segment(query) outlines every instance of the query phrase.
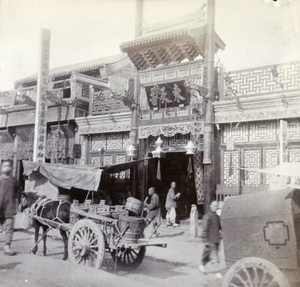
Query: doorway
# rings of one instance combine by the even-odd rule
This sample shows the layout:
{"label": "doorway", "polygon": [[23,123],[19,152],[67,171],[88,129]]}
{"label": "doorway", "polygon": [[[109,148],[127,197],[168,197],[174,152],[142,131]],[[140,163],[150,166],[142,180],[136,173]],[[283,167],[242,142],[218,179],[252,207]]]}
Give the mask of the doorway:
{"label": "doorway", "polygon": [[[177,208],[177,218],[181,219],[189,217],[191,205],[196,204],[197,200],[195,189],[194,180],[193,174],[189,175],[188,171],[188,167],[189,157],[183,152],[167,152],[165,158],[156,159],[158,158],[151,159],[149,162],[148,175],[148,188],[152,186],[155,187],[160,198],[162,209],[162,214],[164,219],[166,214],[165,204],[165,200],[172,181],[175,181],[177,186],[175,191],[181,193],[181,197],[178,201]],[[160,178],[159,180],[158,167],[158,162],[160,161]]]}

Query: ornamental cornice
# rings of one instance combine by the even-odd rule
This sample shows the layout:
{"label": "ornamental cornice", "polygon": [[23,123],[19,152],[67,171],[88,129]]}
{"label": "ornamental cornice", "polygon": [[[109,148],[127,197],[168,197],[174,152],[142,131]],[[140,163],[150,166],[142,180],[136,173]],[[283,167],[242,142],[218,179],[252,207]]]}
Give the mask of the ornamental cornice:
{"label": "ornamental cornice", "polygon": [[[194,128],[192,122],[186,122],[182,123],[164,124],[159,125],[143,126],[139,128],[139,138],[147,138],[150,136],[157,136],[162,135],[166,137],[171,137],[176,135],[177,133],[186,134],[190,133]],[[202,132],[203,134],[203,129]]]}
{"label": "ornamental cornice", "polygon": [[92,116],[80,118],[76,118],[75,120],[78,126],[78,133],[82,135],[102,133],[109,133],[116,132],[131,131],[131,112],[123,112],[125,113],[113,114],[109,114],[96,116]]}
{"label": "ornamental cornice", "polygon": [[[3,120],[1,116],[1,120],[0,122],[1,126],[0,127],[5,127],[20,126],[34,124],[35,122],[35,109],[33,108],[24,109],[24,107],[20,107],[20,109],[10,110],[10,111],[3,115]],[[71,107],[67,107],[61,106],[57,107],[53,106],[55,107],[48,107],[47,116],[47,122],[52,122],[75,119],[74,118],[74,108],[70,106]]]}
{"label": "ornamental cornice", "polygon": [[291,118],[300,117],[300,97],[299,93],[289,93],[291,94],[279,95],[254,96],[248,97],[238,97],[237,99],[214,102],[215,123],[222,123],[239,122],[248,121],[267,120],[283,118]]}

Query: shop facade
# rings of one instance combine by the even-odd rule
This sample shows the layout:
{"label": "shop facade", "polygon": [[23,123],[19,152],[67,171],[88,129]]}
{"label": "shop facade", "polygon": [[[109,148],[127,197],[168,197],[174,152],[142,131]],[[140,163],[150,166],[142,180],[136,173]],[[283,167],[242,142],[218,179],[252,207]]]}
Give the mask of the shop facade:
{"label": "shop facade", "polygon": [[222,200],[226,196],[235,195],[257,191],[269,190],[273,183],[279,183],[281,179],[275,176],[242,170],[238,167],[260,169],[273,167],[283,162],[300,162],[300,82],[299,73],[300,61],[231,72],[223,74],[224,88],[220,93],[220,100],[214,103],[215,119],[220,131],[221,137],[220,149],[221,153],[220,170],[221,170],[220,181],[216,191],[218,199]]}
{"label": "shop facade", "polygon": [[[96,133],[89,131],[85,134],[81,125],[82,121],[77,122],[77,118],[89,121],[89,117],[97,107],[92,95],[118,89],[127,89],[128,78],[132,75],[133,66],[126,55],[121,54],[100,59],[50,70],[50,79],[47,92],[47,113],[45,117],[47,124],[47,132],[45,162],[71,164],[99,164],[99,151],[97,151],[98,157],[98,162],[87,156],[85,149],[94,147],[86,139],[92,137],[97,138]],[[0,156],[1,160],[10,159],[14,161],[14,171],[21,184],[22,178],[22,171],[21,160],[33,160],[33,153],[35,114],[37,91],[37,75],[15,81],[15,89],[9,93],[5,93],[6,104],[1,106],[0,123],[1,147]],[[119,138],[113,133],[122,131],[123,140],[126,141],[126,131],[130,131],[130,124],[124,125],[123,119],[130,120],[128,109],[121,115],[123,128],[111,130],[112,138]],[[99,126],[102,122],[110,121],[112,110],[106,108],[100,119],[95,118]],[[120,108],[124,112],[121,106],[123,102],[119,101],[116,105],[118,116]]]}
{"label": "shop facade", "polygon": [[[121,51],[128,54],[136,69],[136,90],[135,97],[137,104],[138,136],[136,142],[139,158],[150,158],[147,163],[139,172],[139,190],[141,190],[141,198],[146,198],[148,188],[154,186],[157,190],[163,206],[172,181],[176,181],[177,189],[182,195],[178,203],[178,214],[184,216],[189,216],[191,204],[204,205],[203,176],[203,142],[205,111],[205,98],[208,94],[207,83],[207,64],[205,60],[207,28],[203,15],[199,12],[180,19],[167,21],[147,27],[143,27],[141,36],[133,40],[121,44]],[[216,33],[215,51],[224,49],[225,45]],[[187,144],[192,141],[193,151],[187,154]],[[216,92],[218,89],[218,78],[216,70]],[[197,89],[191,89],[191,86],[197,86]],[[156,154],[158,147],[162,149]],[[217,184],[217,175],[214,180]]]}

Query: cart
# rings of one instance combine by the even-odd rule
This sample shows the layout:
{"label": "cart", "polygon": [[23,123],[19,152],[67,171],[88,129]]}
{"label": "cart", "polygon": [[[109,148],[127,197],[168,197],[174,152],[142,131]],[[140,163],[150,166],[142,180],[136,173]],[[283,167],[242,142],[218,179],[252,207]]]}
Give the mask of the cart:
{"label": "cart", "polygon": [[[93,204],[92,200],[86,199],[84,203],[81,203],[77,200],[73,200],[70,209],[70,223],[59,223],[48,220],[42,218],[43,223],[47,223],[51,228],[59,228],[65,230],[69,233],[68,242],[68,251],[70,261],[84,265],[100,268],[103,261],[105,252],[109,252],[115,263],[115,269],[130,270],[137,268],[143,261],[146,251],[147,246],[167,247],[167,244],[156,239],[144,239],[144,231],[146,224],[145,218],[140,216],[140,211],[142,211],[142,202],[139,207],[139,200],[132,198],[129,204],[123,205],[107,206],[103,200],[98,204]],[[29,175],[34,174],[34,179],[40,173],[43,178],[55,186],[59,186],[70,189],[71,187],[87,190],[96,191],[100,183],[101,174],[103,170],[87,166],[72,166],[57,164],[37,163],[33,162],[23,161],[24,171],[24,175]],[[142,162],[141,161],[131,162],[111,166],[105,168],[106,172],[118,172],[132,167]],[[39,218],[33,215],[35,219],[39,220]]]}
{"label": "cart", "polygon": [[223,279],[222,287],[249,286],[254,287],[273,286],[279,287],[300,286],[300,189],[286,187],[276,191],[260,192],[231,197],[226,200],[222,208],[221,218],[226,266],[228,269]]}

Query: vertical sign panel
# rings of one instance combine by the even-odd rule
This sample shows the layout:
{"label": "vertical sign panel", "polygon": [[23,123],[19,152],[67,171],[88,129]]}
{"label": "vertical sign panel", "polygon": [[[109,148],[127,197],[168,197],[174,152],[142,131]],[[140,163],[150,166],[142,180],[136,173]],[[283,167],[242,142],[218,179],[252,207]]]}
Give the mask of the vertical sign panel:
{"label": "vertical sign panel", "polygon": [[50,31],[42,28],[41,33],[40,56],[37,89],[36,114],[35,121],[34,148],[33,161],[40,162],[44,162],[45,160],[46,149],[47,121],[47,113],[46,92],[48,87],[49,71],[50,40]]}

